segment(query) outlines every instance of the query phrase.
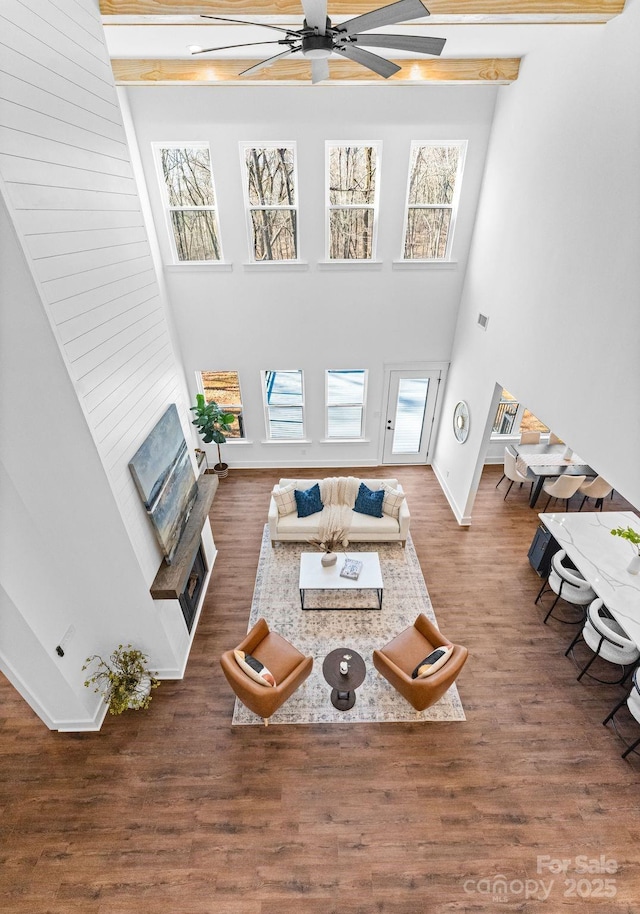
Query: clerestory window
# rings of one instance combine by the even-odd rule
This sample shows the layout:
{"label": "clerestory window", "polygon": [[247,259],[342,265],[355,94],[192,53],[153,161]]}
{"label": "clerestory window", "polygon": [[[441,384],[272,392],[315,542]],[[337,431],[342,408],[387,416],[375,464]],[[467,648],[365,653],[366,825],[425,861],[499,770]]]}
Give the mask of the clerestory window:
{"label": "clerestory window", "polygon": [[452,143],[433,143],[413,142],[411,148],[402,259],[407,260],[450,260],[466,147],[466,141]]}
{"label": "clerestory window", "polygon": [[380,143],[358,143],[350,146],[327,141],[326,149],[327,258],[331,260],[370,260],[375,258],[379,188]]}
{"label": "clerestory window", "polygon": [[177,144],[154,144],[163,198],[165,203],[173,254],[176,262],[210,262],[223,260],[209,144],[203,143]]}
{"label": "clerestory window", "polygon": [[248,224],[250,256],[254,262],[292,261],[298,260],[298,220],[297,197],[296,154],[295,144],[291,143],[241,144],[242,160],[244,172],[244,192]]}

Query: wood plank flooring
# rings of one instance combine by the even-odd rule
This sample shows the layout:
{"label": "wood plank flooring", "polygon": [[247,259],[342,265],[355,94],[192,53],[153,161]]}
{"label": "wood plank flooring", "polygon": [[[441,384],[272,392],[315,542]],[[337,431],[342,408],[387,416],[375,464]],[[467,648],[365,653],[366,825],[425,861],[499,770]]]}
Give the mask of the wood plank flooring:
{"label": "wood plank flooring", "polygon": [[[506,502],[496,485],[502,468],[488,466],[483,475],[470,529],[459,528],[429,467],[392,468],[409,494],[412,535],[441,629],[469,648],[470,658],[457,683],[468,721],[452,723],[230,728],[233,699],[217,661],[222,650],[237,643],[245,633],[270,489],[281,474],[277,470],[233,471],[220,485],[210,514],[218,555],[184,681],[162,684],[149,711],[108,718],[99,734],[50,734],[4,679],[0,684],[0,910],[5,914],[406,914],[491,911],[548,912],[571,910],[593,914],[640,912],[640,757],[621,760],[622,743],[600,722],[623,693],[622,688],[577,680],[574,665],[563,655],[575,628],[555,622],[543,626],[544,611],[533,603],[541,582],[526,560],[538,520],[523,489],[513,488]],[[565,859],[568,872],[538,871],[538,857]],[[579,874],[581,856],[599,861],[591,873]],[[350,471],[365,476],[389,476],[387,468]],[[501,874],[506,890],[494,898],[491,882]],[[618,496],[604,510],[626,510],[631,507]],[[319,471],[286,471],[286,476],[316,477]],[[631,719],[620,718],[632,733]]]}

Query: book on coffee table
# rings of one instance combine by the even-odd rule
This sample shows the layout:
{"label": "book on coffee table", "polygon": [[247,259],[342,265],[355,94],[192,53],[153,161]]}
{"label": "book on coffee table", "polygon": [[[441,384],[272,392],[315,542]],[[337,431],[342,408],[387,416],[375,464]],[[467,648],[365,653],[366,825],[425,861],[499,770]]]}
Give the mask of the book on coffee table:
{"label": "book on coffee table", "polygon": [[346,558],[343,566],[340,572],[340,576],[355,580],[357,579],[363,566],[362,561]]}

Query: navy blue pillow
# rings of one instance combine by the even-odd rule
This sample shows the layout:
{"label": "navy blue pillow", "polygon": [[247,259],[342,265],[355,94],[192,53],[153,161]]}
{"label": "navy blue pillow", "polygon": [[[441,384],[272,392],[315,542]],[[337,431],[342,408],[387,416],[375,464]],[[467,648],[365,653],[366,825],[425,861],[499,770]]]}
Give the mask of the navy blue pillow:
{"label": "navy blue pillow", "polygon": [[384,496],[384,490],[372,491],[363,483],[361,483],[354,507],[355,512],[380,518],[383,516],[382,507]]}
{"label": "navy blue pillow", "polygon": [[321,500],[320,493],[319,484],[317,483],[307,490],[301,491],[295,490],[294,492],[297,508],[297,517],[305,517],[314,514],[323,510],[324,506]]}

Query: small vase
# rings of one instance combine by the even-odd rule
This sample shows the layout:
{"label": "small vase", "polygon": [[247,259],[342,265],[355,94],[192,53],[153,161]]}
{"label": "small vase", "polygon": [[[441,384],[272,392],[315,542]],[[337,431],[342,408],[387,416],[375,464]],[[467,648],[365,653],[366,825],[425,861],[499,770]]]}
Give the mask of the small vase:
{"label": "small vase", "polygon": [[640,573],[640,554],[638,554],[633,556],[628,566],[627,567],[627,571],[631,574],[636,575]]}
{"label": "small vase", "polygon": [[329,552],[330,553],[324,553],[321,557],[321,562],[322,566],[327,567],[334,565],[337,561],[337,554]]}

